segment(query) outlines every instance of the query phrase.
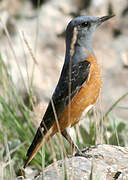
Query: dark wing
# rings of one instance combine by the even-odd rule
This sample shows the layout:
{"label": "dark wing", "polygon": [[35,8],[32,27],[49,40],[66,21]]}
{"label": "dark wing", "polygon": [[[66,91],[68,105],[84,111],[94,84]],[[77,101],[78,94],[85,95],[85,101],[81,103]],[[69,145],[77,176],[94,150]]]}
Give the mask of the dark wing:
{"label": "dark wing", "polygon": [[[69,100],[71,100],[80,89],[82,85],[82,84],[86,82],[88,78],[90,67],[90,62],[89,62],[85,60],[78,63],[72,64],[71,69],[71,71],[69,71],[69,64],[65,64],[62,71],[60,78],[54,93],[52,97],[52,99],[57,117],[58,118],[65,109],[68,104],[69,104]],[[50,102],[47,109],[45,114],[41,123],[41,127],[47,128],[46,129],[46,131],[49,130],[54,123],[55,121],[55,117],[52,105],[50,100]],[[69,91],[69,85],[70,81],[71,83],[71,90]],[[69,97],[69,93],[70,91],[71,93],[71,95]],[[68,73],[71,72],[71,75]]]}
{"label": "dark wing", "polygon": [[[69,64],[65,64],[62,71],[58,84],[52,97],[52,101],[54,105],[55,110],[57,117],[58,118],[59,118],[61,114],[65,109],[69,102],[70,99],[70,102],[75,95],[80,89],[83,83],[84,83],[87,81],[89,74],[90,67],[90,63],[89,62],[85,60],[78,63],[72,64],[71,69],[71,75],[70,77],[69,70]],[[27,155],[28,157],[25,163],[24,168],[25,168],[35,155],[37,153],[41,146],[43,138],[47,131],[48,130],[51,128],[55,121],[55,117],[51,101],[50,102],[44,116],[39,128],[38,129],[32,143],[29,148],[27,152]],[[69,97],[69,84],[71,82],[71,94]]]}

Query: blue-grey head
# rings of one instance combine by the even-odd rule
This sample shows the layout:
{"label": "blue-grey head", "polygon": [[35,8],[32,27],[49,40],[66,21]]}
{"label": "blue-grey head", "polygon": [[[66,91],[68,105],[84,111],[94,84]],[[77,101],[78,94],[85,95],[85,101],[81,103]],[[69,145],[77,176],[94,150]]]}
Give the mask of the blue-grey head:
{"label": "blue-grey head", "polygon": [[95,31],[97,27],[105,21],[113,17],[115,15],[107,15],[109,16],[104,16],[100,18],[99,17],[89,16],[82,16],[74,18],[68,25],[66,31],[66,58],[67,62],[68,60],[71,55],[74,60],[75,61],[79,61],[79,60],[87,57],[86,51],[87,52],[93,53],[92,44],[92,35],[94,31]]}

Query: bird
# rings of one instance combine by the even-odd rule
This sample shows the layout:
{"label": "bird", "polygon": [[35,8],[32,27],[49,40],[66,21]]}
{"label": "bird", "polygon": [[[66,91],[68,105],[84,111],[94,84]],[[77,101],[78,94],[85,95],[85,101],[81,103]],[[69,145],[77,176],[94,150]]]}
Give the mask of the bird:
{"label": "bird", "polygon": [[42,146],[43,142],[47,142],[50,138],[58,132],[61,132],[62,136],[67,140],[75,151],[77,155],[80,155],[82,152],[75,143],[70,136],[67,130],[68,128],[72,127],[77,124],[80,120],[83,112],[89,113],[87,112],[93,108],[99,96],[102,86],[102,79],[101,70],[94,52],[92,44],[92,37],[93,33],[97,28],[100,25],[105,21],[109,19],[116,15],[110,15],[99,17],[92,16],[88,15],[89,16],[78,16],[71,20],[67,26],[66,31],[66,48],[65,59],[60,76],[59,80],[51,98],[45,113],[43,117],[39,127],[33,140],[26,154],[27,158],[23,168],[25,168],[34,157]]}

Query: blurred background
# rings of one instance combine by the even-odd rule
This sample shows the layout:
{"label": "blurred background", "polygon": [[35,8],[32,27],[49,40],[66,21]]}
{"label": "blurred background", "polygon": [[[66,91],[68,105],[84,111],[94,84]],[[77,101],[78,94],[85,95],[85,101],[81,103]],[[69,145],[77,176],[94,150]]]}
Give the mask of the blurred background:
{"label": "blurred background", "polygon": [[[44,111],[55,87],[59,77],[64,60],[65,50],[65,43],[64,39],[66,26],[71,19],[76,16],[83,15],[103,16],[109,14],[115,14],[116,16],[112,19],[104,23],[95,33],[93,37],[93,45],[95,53],[102,68],[103,78],[103,88],[101,98],[102,110],[105,111],[120,97],[128,91],[128,19],[128,4],[127,0],[78,0],[20,0],[0,0],[0,16],[2,23],[0,25],[0,50],[5,61],[11,73],[15,84],[17,84],[17,90],[21,92],[24,98],[27,98],[27,92],[24,86],[14,59],[18,61],[26,86],[28,83],[28,74],[31,79],[33,68],[33,63],[35,63],[33,85],[34,94],[37,100],[43,104]],[[122,109],[121,107],[128,106],[128,97],[126,97],[115,110],[119,117],[128,118],[128,111]],[[2,24],[6,25],[9,34],[15,55],[15,59]],[[29,49],[26,44],[29,46],[36,60],[34,61],[31,56]],[[27,64],[27,72],[26,69],[26,62]]]}
{"label": "blurred background", "polygon": [[[97,110],[103,117],[105,113],[113,111],[112,112],[111,116],[113,120],[117,119],[123,123],[119,129],[121,133],[127,123],[128,115],[128,36],[128,0],[48,0],[0,0],[0,57],[1,61],[0,74],[0,93],[3,98],[8,100],[5,105],[11,99],[9,102],[15,101],[16,96],[13,95],[17,93],[23,100],[25,106],[30,110],[35,111],[38,117],[34,118],[30,113],[30,118],[35,126],[37,127],[45,110],[56,85],[59,77],[64,60],[65,52],[65,29],[70,20],[75,17],[81,15],[90,15],[99,17],[110,14],[115,14],[116,16],[103,24],[96,31],[93,36],[93,45],[97,58],[102,70],[103,80],[103,87],[97,106]],[[27,139],[27,146],[23,149],[23,153],[19,152],[20,155],[24,160],[26,148],[30,142],[35,133],[35,128],[33,131],[31,126],[28,126],[28,129],[31,129],[30,138]],[[16,110],[16,112],[24,124],[26,129],[26,123],[25,119],[26,117],[23,112],[24,105],[20,110]],[[8,77],[14,85],[13,93],[9,93],[13,90],[8,89]],[[2,120],[0,133],[3,132],[3,123],[7,117],[5,118],[2,113],[0,117]],[[15,136],[22,143],[26,137],[22,138],[24,133]],[[3,149],[3,144],[7,145],[4,135],[0,134],[2,141],[1,146]],[[2,108],[5,107],[3,99],[0,99],[1,104],[0,108],[3,113]],[[7,136],[10,141],[14,140],[14,136]],[[11,133],[7,129],[12,128],[13,124],[6,129],[7,134]],[[18,105],[14,103],[7,108],[13,107]],[[126,140],[121,144],[126,145]],[[108,132],[112,134],[112,132],[109,128]],[[3,158],[3,152],[6,150],[1,150]],[[25,108],[24,112],[28,112]],[[13,147],[17,148],[17,144]],[[113,143],[117,145],[121,143]],[[2,67],[6,68],[3,71]],[[109,134],[109,137],[114,137]],[[126,135],[124,132],[123,137]],[[10,114],[8,116],[10,119]]]}

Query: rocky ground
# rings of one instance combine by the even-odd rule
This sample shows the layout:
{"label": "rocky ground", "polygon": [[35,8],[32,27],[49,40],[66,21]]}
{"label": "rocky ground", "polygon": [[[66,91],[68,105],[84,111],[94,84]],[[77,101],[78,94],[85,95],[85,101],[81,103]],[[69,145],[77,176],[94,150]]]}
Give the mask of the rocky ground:
{"label": "rocky ground", "polygon": [[[59,76],[64,60],[65,47],[64,34],[67,24],[74,16],[90,14],[96,16],[103,16],[113,12],[116,16],[112,19],[101,26],[95,33],[93,37],[93,44],[97,58],[102,69],[103,79],[103,87],[100,99],[100,111],[105,112],[117,99],[128,91],[128,25],[128,7],[127,0],[99,1],[68,0],[53,0],[45,1],[39,9],[34,9],[30,1],[10,0],[5,1],[1,1],[0,12],[0,22],[1,20],[0,29],[0,50],[3,58],[6,62],[11,73],[12,73],[15,84],[18,84],[17,89],[25,96],[27,92],[26,88],[24,86],[17,67],[16,62],[18,62],[27,88],[28,86],[28,72],[30,78],[32,75],[33,64],[35,64],[34,73],[34,90],[39,102],[43,103],[43,111],[44,111],[55,87],[58,80]],[[127,119],[128,115],[128,110],[119,107],[128,107],[128,96],[116,107],[115,111],[117,116]],[[6,26],[7,33],[5,31],[5,26]],[[34,58],[31,57],[33,53]]]}
{"label": "rocky ground", "polygon": [[[128,166],[127,168],[128,160],[128,148],[124,147],[109,145],[102,144],[102,145],[93,146],[89,148],[84,152],[87,156],[87,154],[92,155],[92,157],[88,158],[78,156],[69,158],[66,158],[62,160],[56,161],[52,164],[45,168],[45,171],[40,173],[39,175],[37,171],[32,172],[34,171],[30,170],[30,168],[26,168],[25,170],[26,176],[26,180],[31,180],[29,179],[38,180],[44,179],[47,180],[57,179],[56,180],[66,179],[73,180],[71,179],[78,180],[86,180],[90,179],[107,180],[117,180],[115,179],[122,180],[127,180],[128,178]],[[65,172],[64,169],[64,164],[66,167]],[[19,177],[19,179],[23,179],[21,178]]]}
{"label": "rocky ground", "polygon": [[[109,145],[99,145],[96,147],[89,148],[88,152],[92,155],[93,155],[93,158],[87,159],[83,157],[73,157],[69,159],[65,159],[65,161],[59,161],[54,163],[46,168],[44,173],[45,175],[45,179],[49,180],[53,179],[60,180],[63,176],[63,172],[62,168],[64,163],[66,164],[66,173],[69,180],[71,179],[80,180],[87,180],[93,178],[91,179],[106,180],[112,180],[116,179],[121,180],[126,180],[128,177],[128,169],[127,165],[128,161],[128,148],[121,147]],[[42,174],[35,178],[36,180],[40,180],[44,178]]]}

